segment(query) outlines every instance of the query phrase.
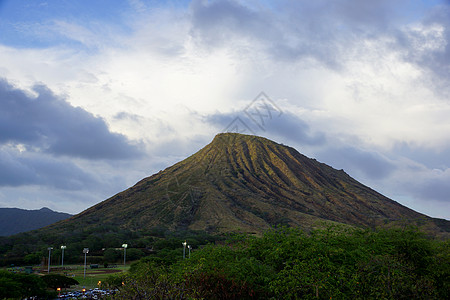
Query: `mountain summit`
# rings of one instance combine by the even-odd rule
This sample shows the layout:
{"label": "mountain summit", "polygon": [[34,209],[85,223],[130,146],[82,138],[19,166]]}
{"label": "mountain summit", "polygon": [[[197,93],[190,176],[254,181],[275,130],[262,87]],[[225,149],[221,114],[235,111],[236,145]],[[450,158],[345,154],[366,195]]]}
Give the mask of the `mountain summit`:
{"label": "mountain summit", "polygon": [[291,147],[285,146],[261,137],[232,133],[224,133],[216,136],[212,142],[196,153],[184,160],[160,172],[142,180],[132,187],[92,207],[68,220],[58,224],[57,226],[81,223],[85,226],[101,223],[114,225],[133,230],[164,226],[174,230],[179,229],[206,230],[210,232],[229,232],[234,231],[257,233],[278,224],[283,224],[305,228],[310,228],[319,222],[335,222],[360,226],[375,226],[397,220],[431,219],[404,206],[382,195],[353,179],[342,170],[337,170],[327,165],[306,157]]}

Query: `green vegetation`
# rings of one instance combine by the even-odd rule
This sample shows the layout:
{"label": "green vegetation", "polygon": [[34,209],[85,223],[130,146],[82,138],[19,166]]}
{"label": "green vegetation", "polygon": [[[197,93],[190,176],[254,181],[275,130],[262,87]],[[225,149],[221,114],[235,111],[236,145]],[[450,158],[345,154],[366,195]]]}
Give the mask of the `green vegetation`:
{"label": "green vegetation", "polygon": [[68,288],[73,285],[77,285],[80,283],[76,280],[62,275],[56,274],[50,274],[48,275],[44,275],[42,278],[46,285],[50,288],[55,290],[56,292],[57,288]]}
{"label": "green vegetation", "polygon": [[0,271],[0,299],[11,298],[24,298],[30,296],[38,296],[42,297],[47,295],[46,287],[45,283],[41,278],[36,275],[19,274],[15,274],[10,272],[4,271]]}
{"label": "green vegetation", "polygon": [[20,266],[41,264],[45,267],[48,263],[48,247],[53,247],[51,255],[51,266],[57,267],[61,265],[62,251],[59,245],[66,245],[64,256],[64,264],[84,263],[83,248],[89,248],[87,259],[87,264],[98,264],[104,266],[123,263],[123,251],[120,247],[123,243],[127,243],[129,247],[126,254],[128,262],[140,259],[145,256],[159,254],[154,257],[161,259],[171,259],[172,255],[162,253],[179,248],[183,239],[189,238],[194,246],[205,245],[218,239],[218,237],[197,231],[184,231],[172,232],[163,227],[157,227],[147,230],[134,232],[111,226],[100,225],[98,226],[59,234],[42,231],[34,231],[20,234],[5,238],[0,238],[0,267],[13,265]]}
{"label": "green vegetation", "polygon": [[[8,271],[0,270],[0,299],[22,299],[36,296],[40,299],[53,299],[56,295],[56,288],[66,288],[79,283],[75,280],[61,275],[50,275],[40,276],[32,274],[15,273]],[[54,291],[49,291],[50,288]]]}
{"label": "green vegetation", "polygon": [[171,261],[160,261],[147,257],[132,265],[128,273],[112,276],[107,280],[108,286],[120,289],[119,299],[151,299],[155,298],[200,299],[450,299],[450,259],[449,242],[430,239],[417,230],[409,229],[364,230],[339,227],[333,227],[323,230],[317,230],[307,234],[298,229],[282,227],[267,232],[260,238],[244,236],[236,236],[218,245],[209,245],[193,252],[190,259]]}

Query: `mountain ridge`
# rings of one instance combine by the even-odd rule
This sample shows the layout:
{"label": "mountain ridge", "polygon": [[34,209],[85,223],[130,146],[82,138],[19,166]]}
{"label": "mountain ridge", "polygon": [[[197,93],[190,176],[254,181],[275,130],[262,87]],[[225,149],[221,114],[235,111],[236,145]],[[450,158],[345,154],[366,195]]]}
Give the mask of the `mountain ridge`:
{"label": "mountain ridge", "polygon": [[44,207],[38,210],[29,210],[17,208],[0,208],[0,236],[8,236],[27,231],[38,229],[68,218],[72,216],[71,214],[54,211],[46,207]]}
{"label": "mountain ridge", "polygon": [[337,170],[327,165],[306,157],[291,147],[282,145],[261,137],[231,133],[223,133],[215,136],[212,142],[189,157],[159,172],[141,180],[133,186],[69,219],[58,224],[63,227],[80,222],[89,227],[99,222],[116,225],[133,230],[164,226],[174,230],[182,229],[201,230],[218,233],[236,231],[248,233],[259,233],[273,226],[281,224],[309,229],[320,223],[337,223],[355,226],[373,227],[404,220],[420,220],[439,231],[447,231],[430,223],[431,218],[410,209],[382,195],[352,178],[342,170]]}

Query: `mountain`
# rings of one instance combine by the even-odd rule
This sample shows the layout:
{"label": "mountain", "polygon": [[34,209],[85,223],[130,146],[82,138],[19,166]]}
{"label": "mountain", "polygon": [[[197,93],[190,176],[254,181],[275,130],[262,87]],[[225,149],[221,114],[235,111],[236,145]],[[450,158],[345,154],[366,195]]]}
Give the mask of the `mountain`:
{"label": "mountain", "polygon": [[7,236],[23,232],[41,228],[61,220],[67,219],[73,215],[65,213],[57,212],[53,211],[45,207],[38,210],[27,210],[16,208],[0,208],[0,236]]}
{"label": "mountain", "polygon": [[162,226],[175,230],[185,229],[198,230],[205,230],[212,233],[222,233],[236,231],[247,233],[259,233],[277,224],[283,224],[309,229],[321,223],[338,223],[359,226],[372,227],[399,222],[418,222],[436,232],[449,232],[449,222],[430,218],[410,209],[382,195],[352,178],[342,170],[337,170],[327,165],[306,157],[291,147],[285,146],[261,137],[231,133],[224,133],[216,136],[212,142],[188,158],[168,168],[142,180],[132,187],[100,203],[69,219],[50,226],[57,231],[70,230],[77,228],[93,228],[99,225],[111,225],[130,230],[144,230]]}

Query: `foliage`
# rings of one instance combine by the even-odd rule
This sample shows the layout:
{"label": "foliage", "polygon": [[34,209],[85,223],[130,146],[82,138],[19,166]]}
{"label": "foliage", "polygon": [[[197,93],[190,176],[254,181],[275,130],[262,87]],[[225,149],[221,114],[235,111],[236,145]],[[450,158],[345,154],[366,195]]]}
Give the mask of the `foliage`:
{"label": "foliage", "polygon": [[59,245],[66,245],[64,256],[64,264],[80,263],[84,260],[83,249],[89,247],[88,262],[93,263],[115,263],[123,260],[123,250],[118,250],[124,242],[128,244],[127,255],[127,261],[137,260],[144,256],[151,254],[157,254],[161,251],[161,257],[156,259],[170,264],[175,261],[168,258],[174,255],[164,252],[175,249],[179,252],[179,246],[184,239],[189,239],[191,245],[197,247],[219,239],[219,237],[210,235],[199,231],[185,231],[171,232],[161,227],[157,227],[153,230],[133,231],[122,229],[108,225],[98,225],[97,227],[85,228],[75,228],[69,232],[53,232],[36,231],[23,233],[8,237],[0,237],[0,266],[9,266],[13,264],[17,266],[38,264],[49,257],[47,247],[51,246],[55,249],[51,252],[52,265],[61,264],[62,252]]}
{"label": "foliage", "polygon": [[104,252],[103,258],[105,263],[115,263],[119,261],[122,255],[121,251],[111,248],[107,249]]}
{"label": "foliage", "polygon": [[8,272],[8,271],[0,271],[0,299],[11,298],[23,298],[35,296],[42,297],[48,295],[45,282],[41,278],[36,275],[32,275]]}
{"label": "foliage", "polygon": [[105,283],[111,288],[116,288],[121,291],[115,297],[115,299],[181,299],[196,298],[196,293],[192,288],[188,288],[182,281],[175,280],[164,266],[158,266],[153,263],[139,263],[134,266],[132,270],[126,275],[110,276]]}
{"label": "foliage", "polygon": [[79,284],[80,283],[76,280],[62,275],[54,274],[50,274],[42,277],[43,280],[49,288],[56,290],[58,289],[56,288],[69,288],[70,286]]}
{"label": "foliage", "polygon": [[[120,287],[120,297],[137,298],[152,294],[157,298],[202,299],[328,299],[332,298],[343,299],[449,299],[450,259],[449,242],[429,239],[422,233],[414,229],[364,230],[345,227],[331,227],[306,234],[298,229],[281,227],[267,232],[260,238],[254,238],[239,236],[219,245],[210,245],[192,252],[190,259],[179,260],[169,265],[151,258],[145,258],[131,268],[129,273],[121,275],[120,281],[126,284]],[[111,277],[109,282],[113,283],[116,277]]]}
{"label": "foliage", "polygon": [[42,253],[31,253],[29,254],[28,254],[24,257],[23,262],[26,264],[32,265],[33,264],[37,264],[39,263],[42,256]]}

